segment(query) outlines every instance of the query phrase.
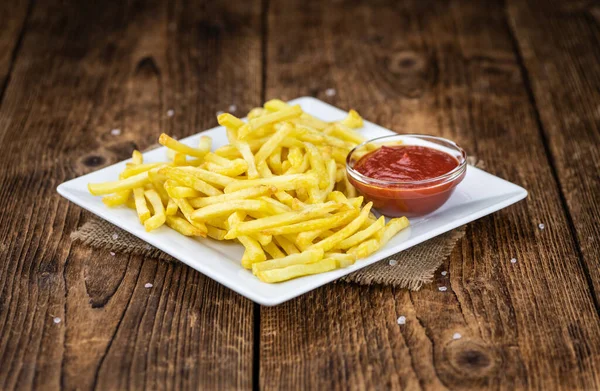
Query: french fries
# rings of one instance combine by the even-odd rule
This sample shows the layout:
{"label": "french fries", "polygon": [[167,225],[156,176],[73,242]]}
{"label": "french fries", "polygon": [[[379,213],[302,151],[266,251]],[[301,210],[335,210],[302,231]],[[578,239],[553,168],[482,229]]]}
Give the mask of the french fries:
{"label": "french fries", "polygon": [[299,107],[274,99],[265,103],[263,107],[250,110],[248,122],[227,113],[218,116],[218,123],[225,127],[229,143],[211,151],[212,143],[210,137],[202,136],[196,146],[181,142],[165,134],[160,134],[159,143],[167,148],[167,162],[145,162],[142,154],[136,150],[116,181],[87,185],[91,194],[103,196],[102,201],[108,207],[133,207],[147,232],[153,231],[164,225],[186,236],[237,241],[246,248],[240,263],[262,281],[273,283],[350,266],[381,248],[396,234],[409,225],[408,218],[395,218],[386,223],[384,217],[375,218],[371,212],[372,203],[363,204],[363,200],[349,182],[345,172],[345,162],[348,152],[364,139],[358,130],[363,126],[363,119],[354,109],[340,122],[325,122],[305,112]]}

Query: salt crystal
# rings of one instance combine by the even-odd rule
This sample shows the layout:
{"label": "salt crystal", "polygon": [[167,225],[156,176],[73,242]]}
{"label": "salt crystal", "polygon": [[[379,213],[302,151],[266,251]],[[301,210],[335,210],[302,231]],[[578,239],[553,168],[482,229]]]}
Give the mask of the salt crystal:
{"label": "salt crystal", "polygon": [[542,223],[541,222],[538,226],[540,230],[543,230],[545,227],[546,226]]}
{"label": "salt crystal", "polygon": [[396,266],[398,262],[397,260],[393,259],[392,258],[389,262],[389,265],[392,266]]}
{"label": "salt crystal", "polygon": [[153,284],[151,283],[147,283],[143,286],[146,288],[152,288],[153,286]]}
{"label": "salt crystal", "polygon": [[110,254],[111,256],[115,256],[116,255],[114,251],[113,253],[111,250]]}
{"label": "salt crystal", "polygon": [[453,335],[453,339],[456,340],[462,338],[462,335],[459,333],[454,333]]}
{"label": "salt crystal", "polygon": [[509,261],[514,264],[517,262],[517,259],[515,258],[513,258]]}
{"label": "salt crystal", "polygon": [[446,286],[442,286],[437,289],[442,292],[443,292],[447,291],[447,287]]}
{"label": "salt crystal", "polygon": [[406,322],[406,318],[405,316],[401,316],[397,319],[397,323],[400,325],[404,325]]}
{"label": "salt crystal", "polygon": [[147,250],[152,250],[152,247],[149,245],[147,244],[143,247]]}
{"label": "salt crystal", "polygon": [[174,110],[170,109],[167,112],[167,116],[170,117],[174,116]]}
{"label": "salt crystal", "polygon": [[336,90],[333,88],[327,88],[325,92],[326,96],[331,97],[336,95]]}
{"label": "salt crystal", "polygon": [[113,233],[112,238],[113,240],[117,240],[119,237],[120,236],[116,233]]}
{"label": "salt crystal", "polygon": [[112,129],[111,131],[111,135],[117,136],[121,134],[121,130],[119,129]]}
{"label": "salt crystal", "polygon": [[237,106],[234,104],[233,104],[229,106],[229,111],[231,112],[235,112],[237,110]]}
{"label": "salt crystal", "polygon": [[61,318],[59,317],[54,317],[53,320],[54,323],[57,324],[61,322]]}
{"label": "salt crystal", "polygon": [[441,274],[442,276],[446,276],[447,275],[447,271],[442,271]]}
{"label": "salt crystal", "polygon": [[217,111],[216,114],[216,116],[220,116],[221,115],[225,113],[222,111]]}

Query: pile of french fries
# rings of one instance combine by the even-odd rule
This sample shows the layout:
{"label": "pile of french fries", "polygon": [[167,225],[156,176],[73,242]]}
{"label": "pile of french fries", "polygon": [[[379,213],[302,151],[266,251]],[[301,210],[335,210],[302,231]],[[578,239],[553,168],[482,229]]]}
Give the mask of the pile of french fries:
{"label": "pile of french fries", "polygon": [[345,170],[345,162],[348,151],[365,140],[355,129],[363,127],[363,119],[352,109],[344,120],[337,122],[325,122],[306,113],[298,106],[291,106],[280,100],[272,100],[249,112],[247,123],[228,113],[218,115],[218,123],[225,127],[229,143],[211,152],[211,138],[203,136],[195,148],[162,134],[158,142],[168,148],[167,162],[145,164],[141,153],[136,151],[117,181],[87,185],[91,194],[104,196],[102,200],[109,207],[124,205],[136,210],[140,221],[149,232],[165,224],[185,236],[208,237],[217,240],[236,240],[246,248],[241,263],[262,281],[272,283],[346,267],[378,250],[409,223],[405,217],[392,219],[386,224],[384,217],[376,218],[371,212],[372,203],[363,204],[363,199],[348,181]]}

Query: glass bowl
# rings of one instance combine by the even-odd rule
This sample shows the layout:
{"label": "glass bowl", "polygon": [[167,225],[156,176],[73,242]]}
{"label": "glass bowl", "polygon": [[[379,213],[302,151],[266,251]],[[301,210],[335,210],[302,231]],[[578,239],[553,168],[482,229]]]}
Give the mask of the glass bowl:
{"label": "glass bowl", "polygon": [[[349,181],[367,201],[372,201],[374,208],[384,215],[392,217],[406,216],[411,217],[421,216],[433,212],[445,203],[466,174],[467,160],[466,152],[455,143],[450,140],[439,137],[416,134],[405,134],[380,137],[369,140],[355,147],[348,155],[346,161],[346,170]],[[445,152],[456,158],[459,164],[452,170],[442,175],[432,178],[414,181],[391,181],[367,177],[354,169],[356,162],[364,155],[384,145],[414,145],[428,147]]]}

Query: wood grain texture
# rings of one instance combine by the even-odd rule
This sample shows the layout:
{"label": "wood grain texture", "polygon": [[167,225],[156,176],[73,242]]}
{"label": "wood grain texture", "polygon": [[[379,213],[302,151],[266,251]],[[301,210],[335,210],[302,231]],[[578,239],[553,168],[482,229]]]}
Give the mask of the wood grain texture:
{"label": "wood grain texture", "polygon": [[600,215],[600,75],[598,71],[600,60],[600,5],[596,2],[568,2],[510,1],[508,5],[507,13],[531,82],[532,92],[563,195],[568,208],[585,264],[594,288],[596,299],[600,302],[600,227],[597,220]]}
{"label": "wood grain texture", "polygon": [[[261,100],[260,2],[236,4],[205,2],[66,2],[49,0],[36,2],[0,109],[0,301],[0,389],[126,389],[249,389],[252,385],[253,309],[252,303],[182,264],[169,265],[133,256],[116,256],[70,244],[69,234],[87,218],[80,208],[60,198],[55,189],[60,182],[127,158],[135,147],[142,149],[154,143],[162,130],[182,137],[216,125],[215,112],[235,103],[243,111]],[[112,128],[121,129],[121,135],[111,135]],[[176,111],[172,118],[166,115],[168,109]]]}
{"label": "wood grain texture", "polygon": [[0,14],[2,18],[0,25],[0,97],[1,97],[14,62],[22,34],[24,31],[30,5],[30,1],[18,0],[5,0],[0,3]]}
{"label": "wood grain texture", "polygon": [[[261,309],[260,385],[266,389],[381,389],[385,388],[424,389],[594,389],[600,386],[600,331],[598,315],[586,279],[550,165],[517,52],[501,2],[378,1],[376,5],[351,1],[312,3],[299,1],[270,4],[267,55],[267,97],[291,98],[310,94],[346,109],[356,108],[368,119],[399,132],[430,133],[452,138],[486,163],[488,171],[524,186],[530,191],[528,200],[470,224],[465,238],[446,266],[447,276],[438,275],[435,283],[417,293],[397,292],[389,288],[365,287],[337,284],[324,287],[278,307]],[[404,326],[395,323],[400,314],[408,318]],[[324,93],[327,87],[337,90],[333,98]],[[539,222],[547,225],[545,230],[537,229]]]}

